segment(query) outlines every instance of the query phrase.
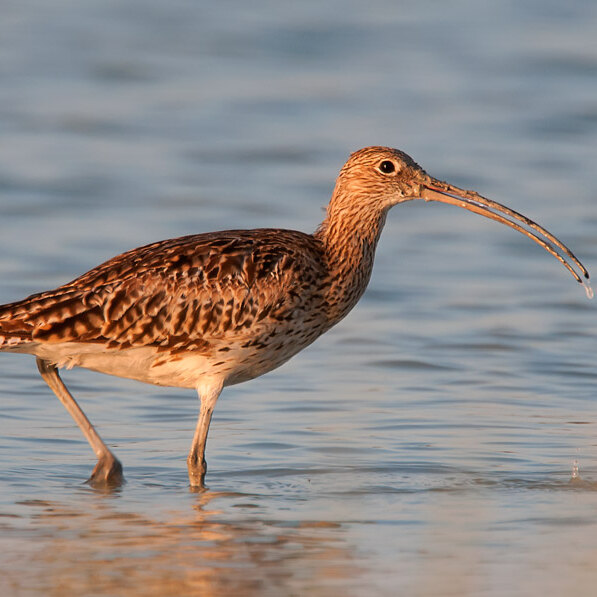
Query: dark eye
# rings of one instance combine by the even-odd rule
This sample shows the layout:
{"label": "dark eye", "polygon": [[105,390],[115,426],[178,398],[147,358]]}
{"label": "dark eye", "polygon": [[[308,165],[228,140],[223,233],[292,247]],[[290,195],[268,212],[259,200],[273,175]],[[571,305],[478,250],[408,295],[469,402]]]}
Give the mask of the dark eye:
{"label": "dark eye", "polygon": [[395,165],[392,161],[388,160],[383,160],[379,165],[379,171],[385,174],[390,174],[396,171]]}

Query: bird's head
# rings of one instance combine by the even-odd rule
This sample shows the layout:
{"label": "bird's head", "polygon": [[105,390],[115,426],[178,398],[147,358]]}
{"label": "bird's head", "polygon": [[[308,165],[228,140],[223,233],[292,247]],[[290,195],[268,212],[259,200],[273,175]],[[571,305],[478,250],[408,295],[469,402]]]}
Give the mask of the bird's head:
{"label": "bird's head", "polygon": [[508,207],[486,198],[473,191],[465,190],[430,176],[407,154],[397,149],[378,146],[362,148],[352,154],[340,171],[334,192],[328,208],[328,218],[340,218],[349,222],[362,221],[364,225],[369,225],[377,219],[382,223],[389,208],[403,202],[418,199],[452,204],[497,221],[513,228],[531,238],[554,256],[570,271],[577,281],[586,286],[589,275],[586,269],[565,245],[545,229],[533,221]]}
{"label": "bird's head", "polygon": [[338,177],[334,195],[343,201],[358,202],[366,209],[385,211],[398,203],[421,197],[422,185],[430,178],[425,172],[412,158],[402,151],[393,148],[373,146],[364,148],[352,154],[342,168]]}

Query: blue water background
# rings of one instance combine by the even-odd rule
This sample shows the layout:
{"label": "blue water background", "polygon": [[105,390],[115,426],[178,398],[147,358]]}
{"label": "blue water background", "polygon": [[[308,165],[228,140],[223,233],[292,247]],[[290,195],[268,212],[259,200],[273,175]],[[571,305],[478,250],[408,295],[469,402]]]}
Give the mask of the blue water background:
{"label": "blue water background", "polygon": [[[98,494],[81,483],[93,467],[93,454],[64,410],[38,376],[32,357],[4,354],[0,360],[0,582],[3,594],[186,595],[593,595],[597,576],[597,394],[595,305],[554,258],[516,232],[453,207],[412,201],[391,211],[368,292],[346,321],[282,368],[258,380],[224,391],[210,431],[208,492],[189,492],[185,462],[199,405],[193,392],[153,387],[83,371],[65,372],[65,381],[124,464],[128,483],[116,494]],[[597,276],[597,4],[581,0],[366,2],[251,2],[7,0],[0,10],[0,303],[63,283],[121,251],[159,239],[216,229],[271,226],[313,231],[321,219],[338,170],[350,152],[366,145],[390,145],[407,151],[432,175],[478,191],[534,218],[565,241]]]}

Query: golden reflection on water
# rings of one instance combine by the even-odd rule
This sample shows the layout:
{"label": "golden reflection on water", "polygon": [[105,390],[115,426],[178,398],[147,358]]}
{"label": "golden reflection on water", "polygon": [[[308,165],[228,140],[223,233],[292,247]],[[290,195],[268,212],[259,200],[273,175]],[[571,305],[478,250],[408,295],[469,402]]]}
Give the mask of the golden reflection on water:
{"label": "golden reflection on water", "polygon": [[231,495],[207,491],[199,494],[191,513],[179,511],[170,513],[166,520],[152,519],[136,513],[116,511],[112,499],[100,499],[87,508],[61,504],[55,501],[34,500],[20,503],[35,511],[26,530],[19,526],[20,519],[3,519],[0,542],[5,562],[0,588],[4,595],[30,593],[61,596],[83,594],[106,595],[199,595],[203,596],[285,594],[294,587],[317,595],[319,587],[333,587],[336,582],[346,583],[356,569],[352,555],[337,535],[340,525],[324,521],[298,523],[290,527],[244,516],[242,510],[254,508],[250,503],[238,503],[239,515],[237,522],[219,519],[222,512],[209,506],[213,499]]}

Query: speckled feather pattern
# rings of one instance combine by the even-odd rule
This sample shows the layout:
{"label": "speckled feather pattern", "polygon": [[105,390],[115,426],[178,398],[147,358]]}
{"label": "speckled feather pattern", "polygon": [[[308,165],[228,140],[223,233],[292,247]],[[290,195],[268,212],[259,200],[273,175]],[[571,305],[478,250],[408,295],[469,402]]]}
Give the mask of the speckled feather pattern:
{"label": "speckled feather pattern", "polygon": [[[196,386],[200,375],[222,375],[227,385],[257,376],[282,364],[335,323],[337,310],[327,295],[329,274],[323,243],[313,236],[289,230],[261,229],[227,231],[189,236],[151,244],[117,256],[65,285],[0,308],[0,349],[34,353],[54,361],[59,366],[81,366],[165,385]],[[98,351],[111,353],[113,361],[118,354],[142,355],[142,367],[155,370],[137,373],[138,367],[126,361],[114,372],[112,364],[101,366],[107,359],[94,357]],[[201,365],[195,360],[195,372],[180,380],[172,371],[172,365],[190,355],[201,358]],[[158,372],[167,363],[166,373],[161,377]]]}

